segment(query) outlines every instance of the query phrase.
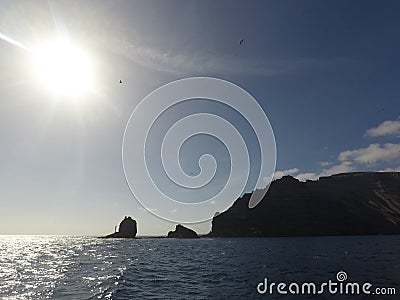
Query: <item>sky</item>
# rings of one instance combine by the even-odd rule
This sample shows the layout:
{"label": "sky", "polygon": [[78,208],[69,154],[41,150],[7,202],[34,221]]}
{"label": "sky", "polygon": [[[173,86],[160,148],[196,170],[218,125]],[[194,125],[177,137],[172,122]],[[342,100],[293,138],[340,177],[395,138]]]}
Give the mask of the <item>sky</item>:
{"label": "sky", "polygon": [[[164,235],[175,227],[176,223],[164,221],[145,210],[133,196],[125,179],[121,156],[123,134],[131,114],[140,101],[155,89],[176,80],[199,76],[218,78],[231,82],[244,89],[256,99],[269,119],[276,141],[276,178],[289,174],[303,181],[342,172],[365,171],[400,171],[400,90],[399,86],[400,20],[398,16],[400,4],[396,1],[165,1],[0,1],[0,167],[0,234],[47,234],[102,235],[114,232],[114,228],[127,214],[138,220],[138,235]],[[85,51],[93,66],[93,84],[89,92],[73,101],[49,91],[37,78],[30,49],[65,36]],[[216,159],[220,158],[216,187],[226,180],[229,164],[226,160],[226,150],[218,140],[197,136],[192,142],[203,146],[186,145],[182,150],[182,167],[188,173],[199,173],[198,160],[204,149],[215,152]],[[210,104],[201,99],[192,106],[169,112],[175,117],[203,103],[203,109],[210,109]],[[207,222],[189,226],[201,233],[209,232],[211,224]],[[222,115],[229,114],[225,108],[215,108]],[[245,126],[238,116],[233,119]],[[249,148],[255,149],[254,139]]]}

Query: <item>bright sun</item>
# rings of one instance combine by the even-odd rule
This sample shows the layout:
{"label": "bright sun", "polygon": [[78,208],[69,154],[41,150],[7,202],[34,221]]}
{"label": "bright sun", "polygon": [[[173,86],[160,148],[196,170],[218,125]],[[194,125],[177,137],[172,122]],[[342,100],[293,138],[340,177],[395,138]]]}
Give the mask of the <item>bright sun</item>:
{"label": "bright sun", "polygon": [[92,68],[90,60],[84,52],[74,45],[66,41],[59,41],[57,42],[51,43],[38,47],[33,51],[35,68],[38,77],[50,90],[59,95],[68,96],[80,96],[89,90],[92,84]]}

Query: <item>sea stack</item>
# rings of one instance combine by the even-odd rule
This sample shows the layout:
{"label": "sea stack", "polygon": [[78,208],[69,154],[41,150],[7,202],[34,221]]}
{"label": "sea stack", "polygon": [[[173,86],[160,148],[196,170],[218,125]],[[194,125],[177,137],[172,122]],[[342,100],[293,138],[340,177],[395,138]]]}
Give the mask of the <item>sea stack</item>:
{"label": "sea stack", "polygon": [[121,222],[119,225],[119,230],[112,234],[110,234],[104,237],[105,238],[135,238],[135,237],[137,233],[137,222],[129,216],[130,217],[125,216],[125,217]]}
{"label": "sea stack", "polygon": [[169,231],[167,237],[170,238],[177,238],[181,239],[190,238],[199,238],[196,232],[179,224],[180,225],[176,225],[175,231]]}

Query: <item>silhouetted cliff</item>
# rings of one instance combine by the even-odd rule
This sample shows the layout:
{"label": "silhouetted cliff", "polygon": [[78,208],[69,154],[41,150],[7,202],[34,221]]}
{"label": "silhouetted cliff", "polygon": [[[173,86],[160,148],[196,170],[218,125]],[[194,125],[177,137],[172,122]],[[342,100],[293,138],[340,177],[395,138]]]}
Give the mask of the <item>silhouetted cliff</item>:
{"label": "silhouetted cliff", "polygon": [[135,238],[135,237],[137,233],[137,224],[135,220],[130,217],[125,216],[124,220],[122,220],[119,226],[119,230],[112,234],[105,236],[105,238]]}
{"label": "silhouetted cliff", "polygon": [[167,237],[170,238],[198,238],[198,236],[196,232],[179,224],[180,225],[176,225],[175,231],[169,231]]}
{"label": "silhouetted cliff", "polygon": [[211,236],[308,236],[331,235],[353,235],[400,234],[400,173],[392,172],[359,172],[333,175],[329,177],[323,177],[316,181],[299,182],[297,179],[287,176],[273,182],[262,202],[253,209],[248,209],[249,193],[237,200],[229,209],[213,218]]}

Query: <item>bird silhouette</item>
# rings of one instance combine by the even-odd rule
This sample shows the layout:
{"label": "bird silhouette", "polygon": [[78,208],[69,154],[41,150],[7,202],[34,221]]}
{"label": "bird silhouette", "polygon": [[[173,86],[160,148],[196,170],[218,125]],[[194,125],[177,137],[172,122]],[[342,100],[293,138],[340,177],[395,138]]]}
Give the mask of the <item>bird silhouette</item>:
{"label": "bird silhouette", "polygon": [[240,45],[244,43],[244,40],[242,38],[239,43]]}
{"label": "bird silhouette", "polygon": [[120,80],[119,83],[122,84],[122,80]]}

